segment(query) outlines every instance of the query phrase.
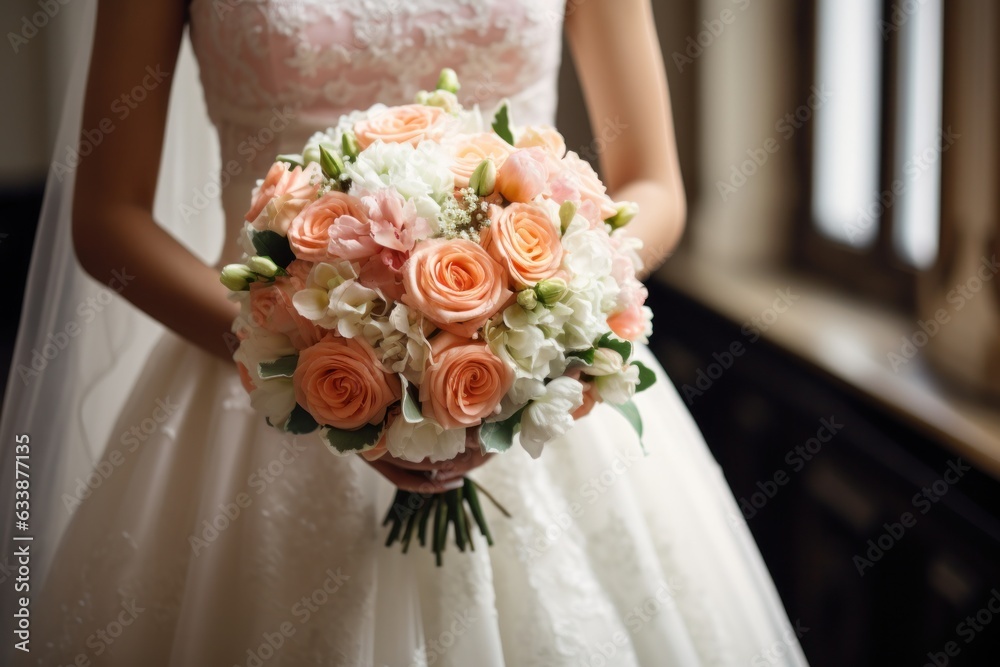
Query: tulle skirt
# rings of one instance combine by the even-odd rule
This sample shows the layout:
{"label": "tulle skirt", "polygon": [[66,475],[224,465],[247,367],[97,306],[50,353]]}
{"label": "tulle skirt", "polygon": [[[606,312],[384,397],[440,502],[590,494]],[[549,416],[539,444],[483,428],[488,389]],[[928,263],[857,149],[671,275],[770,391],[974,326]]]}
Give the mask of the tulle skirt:
{"label": "tulle skirt", "polygon": [[233,368],[168,333],[155,348],[120,417],[100,464],[62,500],[73,516],[35,606],[31,654],[19,654],[18,664],[71,664],[192,667],[200,666],[415,665],[539,666],[805,664],[795,634],[727,484],[679,396],[647,348],[639,346],[639,357],[657,372],[658,383],[635,399],[645,420],[645,456],[630,425],[613,408],[599,406],[534,461],[517,445],[471,475],[513,515],[508,519],[483,499],[495,546],[476,534],[474,551],[460,552],[450,543],[438,568],[429,549],[386,547],[382,520],[394,488],[358,457],[335,457],[312,436],[287,437],[271,429],[251,408]]}

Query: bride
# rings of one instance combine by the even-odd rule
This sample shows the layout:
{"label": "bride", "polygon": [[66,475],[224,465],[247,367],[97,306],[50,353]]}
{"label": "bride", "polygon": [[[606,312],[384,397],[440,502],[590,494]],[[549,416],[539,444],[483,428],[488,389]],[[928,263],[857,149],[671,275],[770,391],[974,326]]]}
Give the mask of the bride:
{"label": "bride", "polygon": [[[621,416],[601,405],[534,461],[518,448],[496,458],[473,454],[451,469],[332,456],[313,442],[279,434],[249,408],[226,341],[235,310],[218,278],[218,266],[240,259],[236,238],[254,183],[279,153],[292,151],[348,110],[408,102],[448,65],[460,75],[462,103],[489,111],[509,97],[522,125],[553,123],[562,31],[568,36],[595,133],[614,123],[599,160],[614,199],[637,201],[643,213],[628,229],[645,240],[644,264],[650,271],[670,253],[682,231],[685,210],[664,71],[648,1],[466,0],[193,0],[99,1],[80,126],[63,122],[83,137],[76,153],[71,217],[54,167],[46,216],[65,223],[42,227],[4,415],[4,443],[24,430],[32,442],[36,580],[32,581],[30,653],[15,652],[18,664],[183,666],[342,665],[805,665],[794,630],[717,465],[672,386],[646,347],[638,352],[660,381],[635,399],[645,420],[647,457]],[[443,489],[466,472],[496,496],[513,518],[486,507],[496,545],[445,553],[445,568],[426,553],[386,549],[380,519],[396,488],[432,483]],[[206,144],[180,102],[196,90],[185,73],[185,26],[189,29],[208,111],[221,149],[212,180],[178,188],[202,164],[194,157]],[[86,281],[69,258],[69,228],[77,260],[102,286],[92,322],[79,315],[74,297]],[[226,223],[221,253],[200,241],[207,202],[220,197]],[[86,459],[84,442],[99,434],[98,461]],[[166,332],[123,304],[122,297],[166,327]],[[62,332],[68,336],[51,356],[45,350]]]}

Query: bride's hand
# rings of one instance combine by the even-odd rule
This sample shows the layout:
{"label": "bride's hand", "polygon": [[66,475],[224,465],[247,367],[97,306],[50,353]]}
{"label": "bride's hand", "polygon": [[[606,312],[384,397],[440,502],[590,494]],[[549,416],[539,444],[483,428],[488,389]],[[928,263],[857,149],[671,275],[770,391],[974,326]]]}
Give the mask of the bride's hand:
{"label": "bride's hand", "polygon": [[387,454],[375,460],[366,461],[381,474],[400,489],[425,494],[440,493],[461,487],[465,475],[491,458],[493,454],[483,452],[478,441],[479,427],[467,429],[465,451],[453,459],[435,463],[425,460],[416,463],[400,459]]}

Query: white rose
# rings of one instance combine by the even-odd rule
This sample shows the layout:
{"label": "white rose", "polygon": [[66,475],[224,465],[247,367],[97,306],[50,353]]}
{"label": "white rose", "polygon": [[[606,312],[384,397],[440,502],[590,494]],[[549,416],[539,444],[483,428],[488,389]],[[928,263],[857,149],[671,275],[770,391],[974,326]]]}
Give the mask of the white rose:
{"label": "white rose", "polygon": [[538,458],[545,444],[568,431],[574,424],[572,413],[583,404],[583,385],[577,380],[567,377],[559,377],[546,384],[544,393],[533,400],[522,415],[520,433],[520,444],[534,458]]}

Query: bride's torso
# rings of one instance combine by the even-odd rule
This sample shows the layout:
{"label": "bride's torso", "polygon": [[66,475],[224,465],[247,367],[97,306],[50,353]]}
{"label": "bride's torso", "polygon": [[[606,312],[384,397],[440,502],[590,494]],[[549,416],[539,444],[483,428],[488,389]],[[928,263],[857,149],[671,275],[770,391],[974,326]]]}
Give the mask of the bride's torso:
{"label": "bride's torso", "polygon": [[232,241],[241,226],[255,180],[263,177],[277,153],[299,152],[310,135],[333,124],[340,115],[378,103],[399,104],[411,102],[418,90],[432,88],[443,66],[455,69],[463,86],[458,95],[465,106],[476,104],[489,113],[506,97],[514,103],[517,123],[553,123],[565,1],[556,0],[193,0],[191,6],[191,38],[200,68],[207,109],[219,133],[222,163],[222,201],[228,228],[222,262],[238,259],[239,251]]}

